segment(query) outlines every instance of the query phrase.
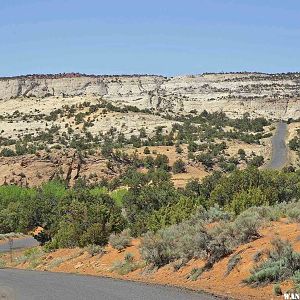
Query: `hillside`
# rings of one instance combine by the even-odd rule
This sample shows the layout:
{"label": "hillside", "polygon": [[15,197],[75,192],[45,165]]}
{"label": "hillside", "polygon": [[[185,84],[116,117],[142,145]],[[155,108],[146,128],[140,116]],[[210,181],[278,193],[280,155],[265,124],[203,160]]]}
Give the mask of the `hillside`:
{"label": "hillside", "polygon": [[[265,253],[272,248],[271,242],[275,237],[279,237],[289,240],[296,251],[300,250],[298,223],[289,223],[285,218],[279,221],[270,223],[260,231],[261,236],[256,240],[245,244],[235,249],[232,254],[216,263],[212,269],[194,278],[191,274],[200,268],[204,266],[204,261],[200,259],[193,259],[176,271],[176,264],[172,263],[165,266],[159,269],[150,270],[146,268],[139,251],[140,244],[140,240],[135,239],[125,250],[119,251],[108,245],[101,254],[93,253],[88,249],[60,249],[50,253],[44,253],[39,250],[28,252],[22,251],[14,254],[15,261],[12,265],[9,261],[9,255],[2,256],[2,263],[4,260],[7,266],[24,269],[31,269],[56,272],[67,272],[79,274],[85,274],[97,276],[105,276],[130,280],[141,281],[151,283],[176,286],[200,291],[204,291],[232,299],[248,300],[253,299],[282,299],[283,295],[274,296],[273,285],[269,283],[256,286],[248,285],[242,282],[250,275],[254,266],[259,264],[255,258],[260,253]],[[134,263],[137,267],[118,269],[118,267],[127,255],[132,255],[134,259]],[[293,286],[291,281],[287,280],[281,284],[282,291],[286,292]],[[231,266],[234,257],[240,257],[235,264]],[[228,268],[230,270],[227,275]]]}
{"label": "hillside", "polygon": [[[250,161],[253,155],[262,156],[265,164],[270,160],[271,150],[270,145],[276,119],[296,118],[300,116],[298,108],[298,94],[300,78],[299,73],[277,74],[247,73],[230,73],[226,74],[211,74],[171,77],[141,75],[123,76],[100,76],[76,74],[32,75],[0,79],[0,172],[0,184],[17,184],[23,186],[35,186],[59,176],[71,185],[80,177],[94,183],[104,178],[111,179],[120,176],[135,159],[147,159],[143,152],[146,146],[150,147],[152,157],[161,154],[168,156],[170,169],[179,158],[186,164],[185,171],[178,174],[173,174],[174,183],[178,186],[184,186],[189,179],[196,178],[201,179],[214,170],[231,170],[235,165],[242,169],[247,163],[240,161],[238,150],[245,150],[246,160]],[[119,152],[112,156],[103,154],[101,149],[105,143],[127,155],[131,155],[131,159],[120,157]],[[194,157],[212,152],[214,157]],[[212,151],[213,147],[224,147],[219,151]],[[145,167],[144,163],[138,162],[139,167]],[[290,160],[296,163],[292,156]]]}

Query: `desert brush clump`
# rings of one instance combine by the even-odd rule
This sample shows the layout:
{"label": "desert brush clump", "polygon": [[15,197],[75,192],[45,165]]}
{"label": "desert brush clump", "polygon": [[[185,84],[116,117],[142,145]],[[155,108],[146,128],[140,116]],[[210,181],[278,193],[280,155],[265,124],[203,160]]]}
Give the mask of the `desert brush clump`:
{"label": "desert brush clump", "polygon": [[229,258],[227,265],[227,268],[225,274],[225,276],[229,275],[234,268],[240,263],[242,258],[240,253],[237,253],[233,255]]}
{"label": "desert brush clump", "polygon": [[118,273],[120,275],[125,275],[136,270],[144,267],[145,266],[143,262],[141,262],[135,261],[134,256],[133,254],[128,252],[125,256],[123,261],[116,261],[113,265],[112,269],[111,270]]}
{"label": "desert brush clump", "polygon": [[119,250],[117,251],[121,251],[123,250],[127,247],[131,245],[132,238],[131,238],[129,229],[126,229],[121,232],[122,233],[116,234],[114,233],[110,235],[109,239],[109,243],[113,248]]}
{"label": "desert brush clump", "polygon": [[0,257],[0,269],[3,268],[5,268],[6,264],[6,261]]}
{"label": "desert brush clump", "polygon": [[300,222],[300,202],[298,201],[294,201],[290,203],[286,203],[286,204],[281,206],[282,211],[282,215],[283,214],[287,217],[290,222]]}
{"label": "desert brush clump", "polygon": [[15,264],[26,263],[28,263],[28,269],[33,269],[37,267],[39,265],[43,263],[43,259],[44,253],[43,249],[39,247],[34,247],[26,250],[24,252],[21,256],[16,257],[14,261]]}
{"label": "desert brush clump", "polygon": [[190,281],[195,281],[200,277],[204,270],[203,268],[193,268],[187,277],[187,279],[192,280]]}
{"label": "desert brush clump", "polygon": [[276,296],[281,296],[282,295],[282,291],[280,285],[281,284],[274,284],[273,289],[273,294]]}
{"label": "desert brush clump", "polygon": [[140,249],[143,259],[150,265],[154,267],[160,267],[174,261],[181,260],[182,265],[193,258],[203,258],[207,260],[204,269],[209,269],[218,261],[224,257],[232,253],[234,248],[241,244],[246,243],[259,237],[258,231],[262,223],[261,222],[258,215],[254,214],[250,215],[247,211],[233,221],[221,221],[211,228],[205,226],[206,222],[205,213],[203,219],[199,218],[199,213],[196,213],[192,218],[177,225],[170,226],[155,233],[149,232],[143,236]]}
{"label": "desert brush clump", "polygon": [[272,249],[269,251],[267,259],[252,269],[250,276],[244,281],[249,284],[256,285],[265,284],[273,282],[280,282],[282,281],[298,275],[297,271],[298,272],[300,268],[300,253],[295,252],[289,242],[276,237],[272,241]]}
{"label": "desert brush clump", "polygon": [[105,252],[105,250],[101,246],[93,244],[91,244],[87,246],[86,245],[85,249],[92,257],[98,255],[102,256]]}

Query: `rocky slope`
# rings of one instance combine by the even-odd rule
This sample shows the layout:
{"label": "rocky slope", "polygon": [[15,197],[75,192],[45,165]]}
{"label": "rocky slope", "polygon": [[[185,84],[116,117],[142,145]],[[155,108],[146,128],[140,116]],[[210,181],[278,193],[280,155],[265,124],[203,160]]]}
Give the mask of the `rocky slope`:
{"label": "rocky slope", "polygon": [[205,109],[209,111],[222,110],[232,117],[239,116],[245,112],[249,112],[252,116],[263,116],[273,118],[300,118],[300,73],[274,74],[252,73],[229,73],[227,74],[207,74],[187,76],[169,77],[141,75],[123,76],[93,76],[77,74],[42,75],[34,75],[9,78],[0,78],[0,106],[9,108],[11,103],[15,108],[16,102],[11,99],[19,101],[25,98],[38,99],[56,98],[58,103],[63,98],[70,98],[79,97],[86,98],[97,97],[116,103],[133,105],[142,108],[153,108],[177,112],[194,110],[201,111]]}

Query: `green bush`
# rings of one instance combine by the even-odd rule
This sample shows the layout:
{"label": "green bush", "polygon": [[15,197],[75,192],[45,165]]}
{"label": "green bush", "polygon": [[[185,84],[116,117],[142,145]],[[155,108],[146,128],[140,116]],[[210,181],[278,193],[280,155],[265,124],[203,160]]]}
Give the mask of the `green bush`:
{"label": "green bush", "polygon": [[181,173],[182,173],[186,172],[185,165],[185,163],[181,160],[183,159],[179,159],[175,161],[173,165],[172,170],[174,174]]}
{"label": "green bush", "polygon": [[229,209],[235,213],[237,215],[241,213],[243,211],[253,206],[256,206],[267,205],[268,203],[267,197],[265,193],[259,188],[250,188],[250,189],[246,191],[242,191],[234,195],[229,207]]}
{"label": "green bush", "polygon": [[145,152],[143,153],[147,155],[151,153],[148,147],[145,147],[143,152]]}
{"label": "green bush", "polygon": [[263,165],[264,161],[264,160],[263,156],[254,156],[256,157],[252,158],[253,159],[248,162],[248,163],[250,166],[259,167]]}
{"label": "green bush", "polygon": [[16,156],[16,155],[15,151],[12,150],[8,148],[3,148],[0,153],[0,156],[7,157],[9,157]]}

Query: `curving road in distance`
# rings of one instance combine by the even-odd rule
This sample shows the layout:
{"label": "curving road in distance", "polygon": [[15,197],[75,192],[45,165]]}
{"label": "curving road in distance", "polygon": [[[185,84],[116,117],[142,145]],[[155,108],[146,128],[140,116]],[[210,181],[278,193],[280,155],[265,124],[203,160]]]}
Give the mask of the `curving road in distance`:
{"label": "curving road in distance", "polygon": [[272,153],[271,160],[267,166],[265,167],[268,169],[278,169],[283,168],[287,161],[288,151],[286,143],[287,128],[287,124],[281,121],[277,124],[277,128],[275,133],[272,139]]}

